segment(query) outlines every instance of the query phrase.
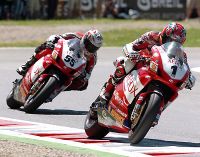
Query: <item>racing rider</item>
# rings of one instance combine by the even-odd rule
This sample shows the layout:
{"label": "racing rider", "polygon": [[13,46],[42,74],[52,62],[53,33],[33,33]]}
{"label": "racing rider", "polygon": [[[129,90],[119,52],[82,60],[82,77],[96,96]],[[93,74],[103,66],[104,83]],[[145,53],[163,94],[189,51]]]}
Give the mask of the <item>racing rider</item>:
{"label": "racing rider", "polygon": [[80,54],[84,54],[84,55],[87,60],[85,71],[79,76],[73,80],[73,83],[66,89],[69,90],[82,90],[86,89],[88,85],[88,81],[91,75],[91,73],[97,61],[97,50],[102,46],[103,38],[101,34],[98,30],[90,30],[83,34],[79,32],[71,33],[67,33],[60,35],[52,35],[42,44],[35,49],[35,52],[31,58],[24,64],[20,66],[17,70],[17,71],[20,75],[24,76],[30,67],[38,60],[42,57],[46,55],[47,51],[42,50],[49,49],[53,51],[55,45],[58,41],[60,39],[70,40],[69,45],[70,49],[75,52]]}
{"label": "racing rider", "polygon": [[[118,57],[114,63],[116,67],[114,74],[110,76],[108,80],[104,85],[98,97],[95,101],[91,106],[91,116],[92,114],[95,118],[96,117],[96,113],[97,105],[100,104],[104,106],[106,106],[110,99],[114,91],[115,85],[119,83],[132,69],[137,67],[138,66],[134,66],[140,61],[140,50],[147,49],[149,50],[155,45],[159,46],[167,42],[174,41],[178,42],[182,44],[185,42],[186,38],[186,31],[184,27],[180,24],[175,22],[173,22],[169,24],[160,32],[151,31],[144,34],[141,37],[130,43],[125,45],[123,48],[123,53],[126,57]],[[194,86],[195,81],[195,77],[190,72],[190,76],[185,88],[190,89]],[[157,114],[157,118],[154,122],[153,126],[157,124],[160,116],[161,112]],[[187,61],[187,57],[185,53],[185,63],[188,65]],[[133,50],[128,51],[126,50],[129,48]],[[150,55],[152,53],[149,51]]]}

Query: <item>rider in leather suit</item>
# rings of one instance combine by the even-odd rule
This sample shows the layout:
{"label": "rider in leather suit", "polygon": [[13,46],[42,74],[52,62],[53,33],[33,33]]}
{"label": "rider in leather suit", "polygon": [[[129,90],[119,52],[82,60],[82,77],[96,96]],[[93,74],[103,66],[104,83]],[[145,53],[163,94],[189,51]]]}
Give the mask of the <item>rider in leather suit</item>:
{"label": "rider in leather suit", "polygon": [[[167,42],[174,41],[178,42],[182,44],[185,42],[186,38],[186,31],[184,27],[180,24],[174,22],[169,24],[160,32],[151,31],[144,34],[141,37],[130,43],[125,45],[123,48],[123,52],[125,56],[126,57],[118,57],[114,63],[115,63],[116,68],[114,74],[110,76],[108,80],[104,85],[101,91],[99,96],[91,106],[91,115],[92,115],[96,116],[97,102],[99,101],[101,105],[106,106],[109,101],[114,91],[115,85],[119,83],[135,66],[140,60],[140,50],[146,49],[150,50],[154,45],[158,45],[159,46]],[[190,76],[186,86],[184,87],[190,89],[194,86],[195,81],[195,77],[190,72]],[[157,118],[154,123],[157,124],[161,113],[160,112],[158,116],[157,114]],[[188,66],[187,61],[187,57],[185,52],[185,62]],[[127,49],[132,47],[132,52],[128,51],[127,50]]]}
{"label": "rider in leather suit", "polygon": [[83,53],[87,61],[85,70],[81,75],[74,79],[72,84],[66,89],[69,90],[84,90],[86,89],[88,85],[88,81],[91,75],[93,69],[96,64],[97,60],[97,50],[102,46],[103,38],[101,34],[98,30],[90,30],[83,34],[79,32],[71,33],[67,33],[60,35],[52,35],[42,44],[35,49],[35,52],[31,58],[24,64],[17,69],[17,71],[20,75],[24,76],[30,67],[38,60],[42,57],[45,56],[47,51],[42,50],[49,49],[53,51],[53,50],[58,40],[62,38],[66,40],[71,40],[71,42],[70,49],[75,52]]}

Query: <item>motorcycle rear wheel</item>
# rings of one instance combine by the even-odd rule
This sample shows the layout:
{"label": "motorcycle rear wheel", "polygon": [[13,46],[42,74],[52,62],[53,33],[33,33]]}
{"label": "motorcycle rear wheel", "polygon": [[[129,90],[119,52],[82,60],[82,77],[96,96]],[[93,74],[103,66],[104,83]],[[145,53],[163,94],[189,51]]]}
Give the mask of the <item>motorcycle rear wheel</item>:
{"label": "motorcycle rear wheel", "polygon": [[14,99],[14,91],[16,87],[13,87],[13,88],[8,95],[6,99],[7,104],[9,108],[13,109],[17,109],[21,107],[22,105],[22,104]]}
{"label": "motorcycle rear wheel", "polygon": [[29,96],[26,101],[24,105],[24,111],[27,113],[32,113],[36,110],[37,110],[38,107],[43,104],[45,100],[51,95],[55,88],[54,88],[57,84],[58,81],[57,80],[55,77],[51,77],[45,82],[44,82],[43,86],[39,88],[39,90],[32,95]]}
{"label": "motorcycle rear wheel", "polygon": [[99,125],[98,120],[99,119],[92,119],[90,113],[91,112],[89,112],[86,117],[84,125],[85,132],[88,137],[92,139],[101,139],[106,136],[109,132],[109,129],[106,127]]}
{"label": "motorcycle rear wheel", "polygon": [[161,104],[162,99],[161,95],[157,93],[153,93],[149,96],[149,100],[145,101],[148,103],[144,104],[146,109],[145,108],[140,119],[138,123],[133,129],[129,131],[129,139],[132,144],[136,144],[140,142],[146,135],[150,128],[151,128],[152,124],[156,117],[156,115],[160,107],[160,102]]}

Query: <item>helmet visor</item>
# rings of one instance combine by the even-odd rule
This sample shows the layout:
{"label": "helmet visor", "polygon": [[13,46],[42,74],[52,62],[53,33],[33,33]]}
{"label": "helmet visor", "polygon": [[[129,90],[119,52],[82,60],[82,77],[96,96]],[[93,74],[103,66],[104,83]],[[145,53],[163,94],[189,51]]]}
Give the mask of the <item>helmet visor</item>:
{"label": "helmet visor", "polygon": [[98,47],[97,47],[91,43],[88,39],[85,39],[84,42],[85,48],[88,52],[93,53],[94,53],[100,48]]}

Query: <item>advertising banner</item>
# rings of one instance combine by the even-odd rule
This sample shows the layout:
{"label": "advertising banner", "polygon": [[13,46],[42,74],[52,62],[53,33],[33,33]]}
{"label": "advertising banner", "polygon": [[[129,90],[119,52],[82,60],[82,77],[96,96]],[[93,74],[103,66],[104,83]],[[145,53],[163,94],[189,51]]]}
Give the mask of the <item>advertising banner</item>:
{"label": "advertising banner", "polygon": [[125,0],[130,8],[134,10],[134,11],[138,13],[138,17],[140,18],[153,19],[166,19],[181,20],[185,18],[186,16],[186,0]]}

